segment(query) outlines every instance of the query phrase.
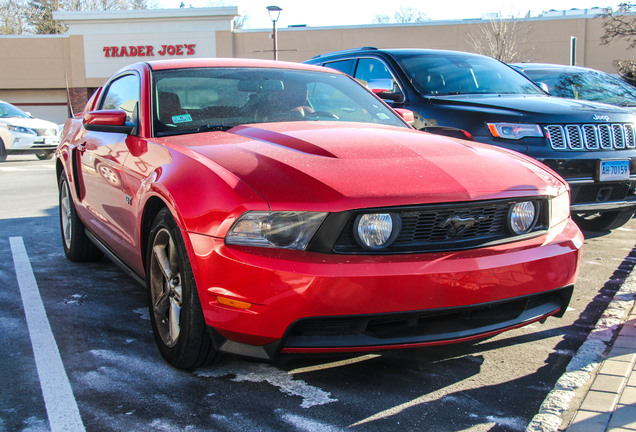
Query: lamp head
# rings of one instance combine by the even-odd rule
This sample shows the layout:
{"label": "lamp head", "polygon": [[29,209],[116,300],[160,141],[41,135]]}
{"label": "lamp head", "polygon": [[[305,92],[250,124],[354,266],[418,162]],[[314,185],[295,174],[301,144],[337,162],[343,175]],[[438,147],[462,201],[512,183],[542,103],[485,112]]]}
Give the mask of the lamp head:
{"label": "lamp head", "polygon": [[278,21],[282,8],[275,6],[271,5],[273,6],[267,6],[268,13],[271,21],[274,22]]}

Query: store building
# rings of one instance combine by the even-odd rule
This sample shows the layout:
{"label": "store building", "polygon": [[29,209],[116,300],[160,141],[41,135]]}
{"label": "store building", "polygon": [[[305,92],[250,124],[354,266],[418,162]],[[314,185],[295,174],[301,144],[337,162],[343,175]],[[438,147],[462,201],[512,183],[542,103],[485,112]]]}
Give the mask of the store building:
{"label": "store building", "polygon": [[[232,23],[238,12],[236,7],[157,9],[98,12],[55,12],[54,18],[68,25],[68,34],[52,36],[0,36],[0,52],[4,55],[0,67],[0,99],[14,104],[38,117],[61,123],[68,117],[69,110],[81,111],[86,100],[114,71],[131,62],[171,58],[198,57],[237,57],[272,58],[271,29],[249,30],[233,30]],[[295,27],[278,29],[279,60],[302,61],[324,52],[363,46],[375,46],[380,48],[413,47],[473,51],[469,38],[480,36],[479,26],[487,25],[487,20],[433,21],[414,24],[395,24],[337,27]],[[525,60],[564,64],[569,62],[571,37],[577,37],[576,64],[614,73],[613,61],[618,58],[630,58],[628,44],[621,41],[601,47],[602,21],[595,11],[580,11],[554,12],[538,18],[529,18],[519,22],[518,28],[524,39],[519,41]]]}

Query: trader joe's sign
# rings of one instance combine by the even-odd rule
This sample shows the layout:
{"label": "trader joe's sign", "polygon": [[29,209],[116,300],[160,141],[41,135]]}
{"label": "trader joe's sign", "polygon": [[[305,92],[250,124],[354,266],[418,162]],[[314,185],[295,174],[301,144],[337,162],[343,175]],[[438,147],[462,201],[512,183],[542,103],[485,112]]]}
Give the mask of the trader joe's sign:
{"label": "trader joe's sign", "polygon": [[167,56],[191,56],[195,54],[195,44],[176,44],[174,45],[163,45],[158,49],[153,45],[119,46],[107,46],[103,47],[104,57],[144,57]]}

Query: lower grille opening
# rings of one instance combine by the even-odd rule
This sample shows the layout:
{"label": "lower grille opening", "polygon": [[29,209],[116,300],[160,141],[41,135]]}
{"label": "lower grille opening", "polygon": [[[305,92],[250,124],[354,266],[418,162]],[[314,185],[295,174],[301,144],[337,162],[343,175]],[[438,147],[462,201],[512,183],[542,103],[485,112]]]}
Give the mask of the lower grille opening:
{"label": "lower grille opening", "polygon": [[285,338],[284,347],[299,348],[377,346],[450,340],[464,338],[511,327],[532,321],[547,315],[561,313],[567,306],[573,287],[567,287],[560,290],[497,303],[437,310],[343,317],[328,317],[310,318],[299,320],[290,327]]}

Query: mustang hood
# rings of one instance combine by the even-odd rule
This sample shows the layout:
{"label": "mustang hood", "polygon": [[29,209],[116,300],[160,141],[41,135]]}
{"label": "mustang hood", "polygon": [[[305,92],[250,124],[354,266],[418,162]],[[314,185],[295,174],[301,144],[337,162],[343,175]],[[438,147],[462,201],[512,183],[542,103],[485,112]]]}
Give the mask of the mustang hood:
{"label": "mustang hood", "polygon": [[345,210],[354,208],[472,200],[550,194],[565,187],[563,181],[538,163],[518,154],[486,145],[462,141],[402,128],[334,122],[289,122],[236,127],[226,132],[213,132],[168,138],[175,144],[189,147],[234,174],[262,196],[274,210],[285,209],[312,210]]}

